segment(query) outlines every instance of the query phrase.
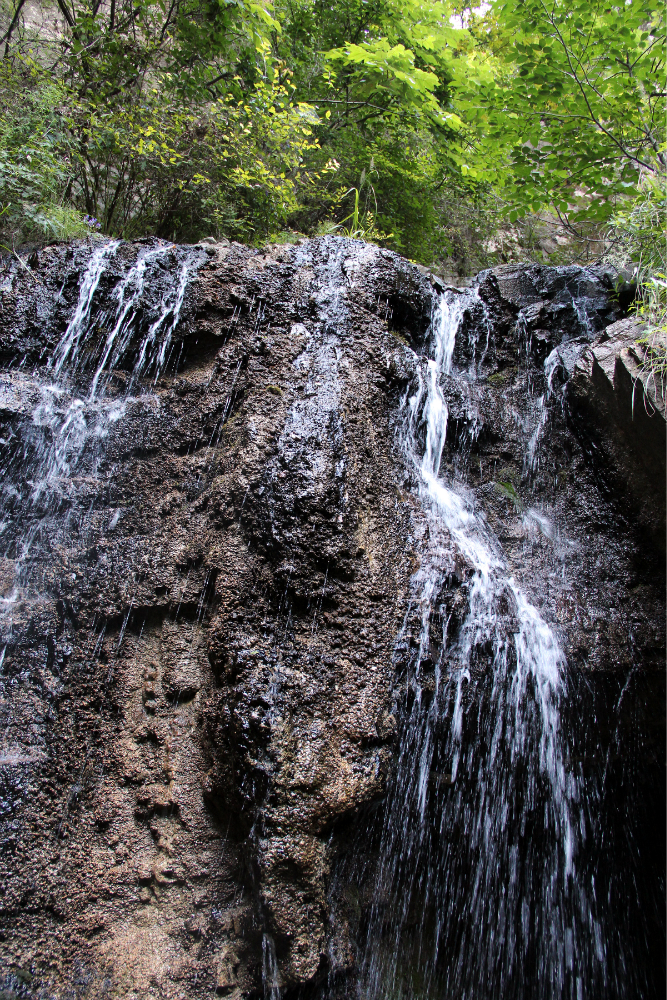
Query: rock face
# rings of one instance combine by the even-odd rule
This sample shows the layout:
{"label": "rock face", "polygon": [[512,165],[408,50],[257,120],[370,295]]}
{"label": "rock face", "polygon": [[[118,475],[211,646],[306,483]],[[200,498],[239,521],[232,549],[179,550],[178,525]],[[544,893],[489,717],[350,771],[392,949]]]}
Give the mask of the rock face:
{"label": "rock face", "polygon": [[637,344],[644,331],[634,319],[625,319],[610,325],[583,354],[576,365],[568,392],[571,411],[580,415],[580,422],[607,468],[607,474],[620,492],[630,495],[640,522],[664,555],[665,549],[665,453],[666,449],[664,381],[655,376]]}
{"label": "rock face", "polygon": [[[446,387],[452,426],[445,454],[451,468],[473,489],[520,580],[540,608],[552,606],[548,619],[564,625],[562,639],[568,660],[590,669],[615,669],[632,661],[627,631],[637,634],[643,665],[662,666],[664,640],[659,609],[664,603],[659,555],[646,576],[656,584],[650,606],[630,596],[639,583],[636,573],[642,559],[652,560],[653,544],[665,545],[664,502],[664,419],[660,409],[651,417],[644,410],[641,382],[635,390],[635,424],[632,417],[628,346],[628,320],[621,321],[604,271],[592,269],[507,266],[479,275],[453,356],[462,370],[484,355],[481,374],[467,382],[454,376]],[[616,397],[612,404],[598,388],[598,375],[584,385],[591,358],[604,354],[616,360]],[[536,515],[532,537],[525,525]],[[646,525],[653,529],[653,538],[645,539]]]}
{"label": "rock face", "polygon": [[[261,252],[234,245],[181,248],[154,241],[50,247],[0,274],[0,416],[3,454],[1,667],[3,739],[0,755],[0,945],[8,989],[22,996],[193,997],[308,991],[334,996],[355,989],[373,880],[373,845],[356,870],[353,857],[382,802],[400,741],[403,694],[397,636],[418,645],[410,617],[414,576],[427,549],[428,522],[397,440],[399,403],[418,383],[421,358],[432,349],[432,314],[439,295],[427,276],[389,251],[329,237]],[[451,375],[442,376],[450,423],[440,471],[467,491],[499,539],[515,575],[559,635],[570,665],[598,695],[601,721],[582,735],[579,751],[601,768],[610,752],[622,762],[612,793],[624,804],[643,796],[641,819],[655,817],[664,722],[660,698],[664,676],[664,568],[654,560],[634,516],[657,537],[665,479],[656,449],[616,404],[622,373],[601,390],[595,365],[607,374],[599,334],[617,337],[619,312],[602,269],[531,267],[484,272],[465,296]],[[639,738],[644,770],[630,793],[622,765]],[[466,603],[464,565],[446,600]],[[603,462],[591,444],[609,441]],[[634,468],[647,468],[639,493]]]}

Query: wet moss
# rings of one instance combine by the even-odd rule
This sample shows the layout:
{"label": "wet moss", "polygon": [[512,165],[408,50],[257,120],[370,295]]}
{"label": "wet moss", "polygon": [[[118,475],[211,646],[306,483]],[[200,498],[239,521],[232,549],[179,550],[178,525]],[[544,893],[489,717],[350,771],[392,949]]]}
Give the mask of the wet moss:
{"label": "wet moss", "polygon": [[493,386],[503,386],[509,383],[514,377],[516,373],[516,368],[510,367],[494,373],[487,378],[488,383]]}

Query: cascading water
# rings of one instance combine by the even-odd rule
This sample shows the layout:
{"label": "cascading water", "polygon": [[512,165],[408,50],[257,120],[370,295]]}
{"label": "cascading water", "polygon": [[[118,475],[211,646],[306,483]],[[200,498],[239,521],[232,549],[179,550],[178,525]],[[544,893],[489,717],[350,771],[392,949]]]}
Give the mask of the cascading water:
{"label": "cascading water", "polygon": [[[514,580],[499,544],[462,484],[447,483],[439,474],[447,434],[448,408],[440,381],[451,373],[457,331],[475,293],[446,292],[441,297],[433,321],[434,358],[420,361],[417,379],[402,399],[398,433],[406,464],[416,480],[428,527],[421,566],[412,580],[412,598],[395,652],[396,669],[405,681],[404,729],[395,777],[387,801],[365,960],[365,996],[450,997],[460,1000],[503,997],[531,1000],[617,995],[609,990],[612,968],[623,967],[622,955],[609,962],[594,882],[578,868],[578,855],[590,829],[575,767],[570,767],[560,711],[567,696],[567,665],[557,637]],[[536,427],[526,429],[526,459],[529,469],[535,461],[546,413],[543,396]],[[475,379],[475,364],[459,377]]]}
{"label": "cascading water", "polygon": [[[653,1000],[660,995],[663,865],[655,822],[662,718],[649,716],[662,676],[660,600],[652,562],[587,453],[567,379],[584,347],[617,317],[599,275],[587,280],[580,269],[522,268],[480,276],[472,290],[441,295],[428,330],[432,287],[421,273],[385,250],[330,237],[289,248],[181,248],[153,241],[47,248],[3,276],[1,410],[0,644],[3,949],[34,971],[34,993],[71,993],[73,961],[98,966],[122,995],[312,997],[435,1000]],[[0,987],[30,991],[5,977]]]}
{"label": "cascading water", "polygon": [[265,1000],[280,1000],[281,995],[281,991],[279,983],[279,972],[274,940],[270,934],[264,932],[262,936],[262,978],[264,989],[264,994]]}
{"label": "cascading water", "polygon": [[31,447],[14,453],[3,467],[0,514],[2,554],[16,560],[16,585],[12,594],[3,600],[2,633],[5,643],[11,635],[15,603],[30,590],[39,593],[43,582],[39,576],[49,564],[45,554],[72,534],[85,534],[85,521],[93,516],[86,499],[88,483],[97,476],[109,434],[128,408],[153,389],[144,382],[151,375],[154,384],[169,363],[188,281],[206,256],[199,248],[176,248],[169,243],[142,249],[131,264],[117,259],[122,243],[107,240],[90,254],[79,284],[78,299],[71,318],[45,365],[28,374],[23,368],[11,374],[3,390],[34,400],[25,435]]}

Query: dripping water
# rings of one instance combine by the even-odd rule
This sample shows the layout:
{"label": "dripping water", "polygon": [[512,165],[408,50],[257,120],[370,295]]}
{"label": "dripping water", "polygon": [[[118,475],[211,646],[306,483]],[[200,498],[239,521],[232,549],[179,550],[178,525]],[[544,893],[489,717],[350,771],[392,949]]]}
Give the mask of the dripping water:
{"label": "dripping water", "polygon": [[[163,245],[142,248],[131,263],[120,241],[107,241],[92,251],[80,276],[77,299],[66,327],[47,359],[32,370],[24,363],[5,377],[0,388],[23,424],[22,433],[1,443],[4,451],[0,482],[0,556],[9,557],[14,576],[13,591],[0,602],[0,634],[4,651],[26,643],[25,599],[48,604],[58,593],[68,614],[75,615],[67,601],[69,586],[81,573],[53,573],[53,553],[94,545],[100,536],[115,530],[122,513],[120,509],[101,520],[90,487],[97,493],[111,474],[105,460],[109,441],[126,433],[126,416],[135,408],[148,407],[159,415],[155,384],[168,366],[189,280],[205,257],[201,250]],[[83,750],[83,762],[52,833],[59,840],[71,807],[78,797],[93,751],[92,735],[87,737]],[[29,680],[25,670],[6,678],[0,671],[0,693],[9,711],[3,722],[2,742],[11,746],[15,697],[5,697],[6,690]],[[85,654],[84,662],[90,664],[100,656],[106,625],[102,626],[91,654]],[[116,658],[132,613],[134,598],[130,596],[115,652]],[[113,674],[114,656],[104,678],[100,711],[104,709]],[[66,664],[74,650],[61,636],[59,644]],[[13,781],[17,790],[24,787],[29,779],[24,772]],[[54,691],[61,685],[59,665],[54,666]],[[42,753],[43,729],[38,730],[36,754]],[[0,814],[12,804],[0,800]]]}
{"label": "dripping water", "polygon": [[204,252],[195,248],[174,248],[170,243],[141,249],[133,262],[127,262],[121,241],[110,240],[91,252],[79,281],[77,300],[65,329],[44,365],[11,373],[1,388],[11,396],[28,404],[21,438],[26,442],[20,452],[7,443],[0,484],[0,555],[12,558],[16,582],[12,593],[0,606],[0,631],[4,641],[10,641],[14,630],[15,609],[27,594],[40,594],[48,584],[44,579],[54,547],[68,548],[74,535],[94,542],[96,536],[115,529],[122,512],[117,509],[107,525],[98,524],[89,488],[102,477],[109,437],[124,433],[124,419],[133,408],[148,407],[159,415],[159,399],[154,394],[155,383],[167,367],[189,281],[204,259]]}
{"label": "dripping water", "polygon": [[281,991],[279,983],[279,971],[274,939],[269,933],[264,932],[262,938],[262,976],[265,1000],[280,1000],[281,996]]}

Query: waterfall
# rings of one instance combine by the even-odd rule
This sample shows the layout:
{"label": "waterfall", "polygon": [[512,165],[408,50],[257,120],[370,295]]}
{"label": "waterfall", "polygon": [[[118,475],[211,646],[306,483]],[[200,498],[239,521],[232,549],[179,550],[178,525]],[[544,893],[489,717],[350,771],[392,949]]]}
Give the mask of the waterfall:
{"label": "waterfall", "polygon": [[78,298],[70,320],[44,365],[31,372],[20,369],[10,376],[10,390],[33,402],[25,433],[31,447],[18,451],[2,471],[0,501],[0,554],[16,560],[17,582],[13,595],[2,602],[2,641],[11,636],[14,607],[22,594],[43,587],[38,574],[49,561],[41,558],[59,538],[84,530],[81,522],[92,519],[85,483],[98,476],[109,435],[121,425],[128,406],[147,400],[159,377],[172,359],[174,339],[188,283],[206,256],[200,248],[177,248],[168,243],[141,249],[132,263],[126,261],[120,241],[108,240],[91,252],[79,281]]}
{"label": "waterfall", "polygon": [[[596,913],[594,889],[578,871],[578,849],[587,832],[587,819],[574,772],[569,768],[560,710],[567,693],[567,665],[558,638],[512,577],[500,545],[462,484],[447,483],[440,470],[449,414],[441,380],[451,375],[456,334],[476,292],[442,294],[433,321],[434,356],[419,361],[417,384],[408,388],[401,405],[398,435],[406,466],[412,471],[428,527],[421,565],[412,580],[412,597],[395,650],[395,666],[405,685],[404,727],[395,777],[387,801],[364,967],[367,997],[449,997],[470,1000],[494,996],[532,1000],[602,996],[606,984],[605,941]],[[540,411],[538,428],[529,433],[529,461],[533,463],[545,417]],[[451,600],[452,590],[465,600]]]}
{"label": "waterfall", "polygon": [[262,938],[262,978],[265,1000],[280,1000],[281,994],[281,989],[279,983],[279,972],[274,939],[269,933],[264,932]]}
{"label": "waterfall", "polygon": [[[615,315],[599,275],[586,298],[558,268],[498,270],[434,298],[428,277],[387,250],[332,236],[287,247],[210,249],[101,239],[42,251],[3,281],[5,366],[0,379],[3,461],[0,477],[0,696],[5,734],[1,755],[12,779],[0,793],[6,868],[17,887],[7,925],[46,961],[34,989],[68,992],[70,971],[59,950],[71,927],[105,927],[82,953],[74,938],[70,956],[109,965],[112,982],[150,989],[329,1000],[655,1000],[663,920],[660,791],[662,596],[650,552],[616,496],[575,409],[578,358]],[[161,975],[124,966],[126,928],[161,932],[154,949]],[[98,899],[99,871],[122,855],[114,889]],[[162,887],[154,860],[174,865],[173,889]]]}

